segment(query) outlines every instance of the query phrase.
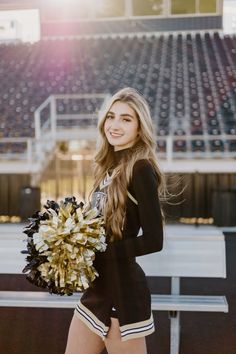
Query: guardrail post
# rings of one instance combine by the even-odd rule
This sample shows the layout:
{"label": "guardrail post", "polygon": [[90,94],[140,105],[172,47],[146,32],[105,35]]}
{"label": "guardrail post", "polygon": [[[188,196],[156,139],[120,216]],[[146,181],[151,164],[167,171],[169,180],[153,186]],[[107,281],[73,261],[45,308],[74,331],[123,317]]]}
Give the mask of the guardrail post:
{"label": "guardrail post", "polygon": [[172,163],[173,157],[173,140],[171,136],[168,136],[166,139],[166,155],[167,163],[170,164]]}
{"label": "guardrail post", "polygon": [[[171,340],[170,347],[170,354],[179,354],[180,336],[180,312],[178,311],[171,311],[170,313],[169,311],[170,323],[170,342]],[[176,295],[180,294],[180,278],[178,277],[172,277],[171,280],[171,294]]]}
{"label": "guardrail post", "polygon": [[51,96],[50,99],[50,110],[51,128],[51,132],[53,140],[56,139],[56,138],[57,121],[56,104],[56,98],[53,96]]}
{"label": "guardrail post", "polygon": [[35,124],[35,130],[36,146],[36,154],[38,158],[40,156],[41,148],[41,141],[40,143],[41,135],[41,129],[40,116],[40,112],[37,108],[34,114]]}
{"label": "guardrail post", "polygon": [[33,158],[32,151],[32,139],[27,139],[27,160],[28,164],[32,164],[33,161],[32,156]]}

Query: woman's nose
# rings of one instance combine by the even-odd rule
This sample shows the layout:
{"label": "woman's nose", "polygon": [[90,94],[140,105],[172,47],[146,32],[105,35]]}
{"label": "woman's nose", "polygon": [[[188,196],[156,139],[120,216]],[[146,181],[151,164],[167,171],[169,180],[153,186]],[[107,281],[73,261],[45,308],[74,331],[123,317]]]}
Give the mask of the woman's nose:
{"label": "woman's nose", "polygon": [[110,127],[115,130],[116,129],[117,131],[120,127],[120,125],[119,121],[114,119],[115,120],[112,120]]}

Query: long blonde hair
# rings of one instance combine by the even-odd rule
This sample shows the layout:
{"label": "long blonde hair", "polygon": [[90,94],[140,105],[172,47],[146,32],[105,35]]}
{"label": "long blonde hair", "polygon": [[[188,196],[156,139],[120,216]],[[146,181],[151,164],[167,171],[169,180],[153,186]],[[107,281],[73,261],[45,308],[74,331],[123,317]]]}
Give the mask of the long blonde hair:
{"label": "long blonde hair", "polygon": [[[122,238],[122,228],[124,220],[128,185],[131,180],[132,176],[133,167],[136,161],[142,159],[148,159],[156,172],[158,189],[157,190],[160,200],[165,199],[166,189],[166,185],[164,176],[159,167],[157,162],[156,149],[156,140],[154,128],[148,104],[142,95],[133,88],[128,87],[120,90],[111,97],[99,120],[98,125],[99,135],[97,152],[94,158],[94,167],[95,179],[93,189],[90,194],[91,195],[99,185],[109,170],[113,169],[114,176],[107,190],[107,201],[104,210],[104,216],[107,234],[111,241]],[[114,148],[108,142],[104,132],[104,125],[107,114],[111,107],[116,101],[124,102],[130,106],[136,113],[139,123],[139,133],[136,142],[130,149],[130,154],[124,154],[117,166],[114,167]],[[164,219],[164,214],[162,209],[162,218]]]}

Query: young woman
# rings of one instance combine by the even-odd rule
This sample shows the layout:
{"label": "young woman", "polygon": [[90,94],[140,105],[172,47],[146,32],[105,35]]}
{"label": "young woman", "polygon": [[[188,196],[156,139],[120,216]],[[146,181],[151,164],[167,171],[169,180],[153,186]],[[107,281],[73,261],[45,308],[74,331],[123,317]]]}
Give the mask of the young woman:
{"label": "young woman", "polygon": [[148,105],[145,99],[135,90],[131,88],[124,88],[111,97],[104,114],[99,121],[98,127],[100,135],[100,140],[95,159],[95,179],[94,188],[91,194],[91,204],[99,209],[105,220],[108,247],[104,253],[97,253],[94,265],[100,275],[84,293],[75,311],[70,327],[67,345],[66,354],[99,354],[106,347],[108,354],[147,354],[145,337],[155,331],[151,309],[151,298],[144,272],[136,262],[135,257],[162,250],[163,242],[163,220],[159,197],[164,188],[164,180],[157,163],[155,135]]}

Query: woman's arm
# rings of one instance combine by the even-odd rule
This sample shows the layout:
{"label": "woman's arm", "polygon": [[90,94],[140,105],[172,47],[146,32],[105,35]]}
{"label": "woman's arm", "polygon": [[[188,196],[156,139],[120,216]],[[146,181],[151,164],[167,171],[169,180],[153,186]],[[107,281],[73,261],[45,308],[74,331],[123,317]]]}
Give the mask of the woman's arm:
{"label": "woman's arm", "polygon": [[139,256],[154,252],[160,251],[163,246],[163,229],[162,218],[157,190],[157,178],[154,169],[149,161],[143,159],[136,162],[133,169],[133,174],[131,183],[138,205],[138,210],[141,226],[143,233],[139,236],[126,239],[124,234],[123,239],[109,243],[105,252],[99,254],[98,258],[102,259],[119,258],[126,258]]}

